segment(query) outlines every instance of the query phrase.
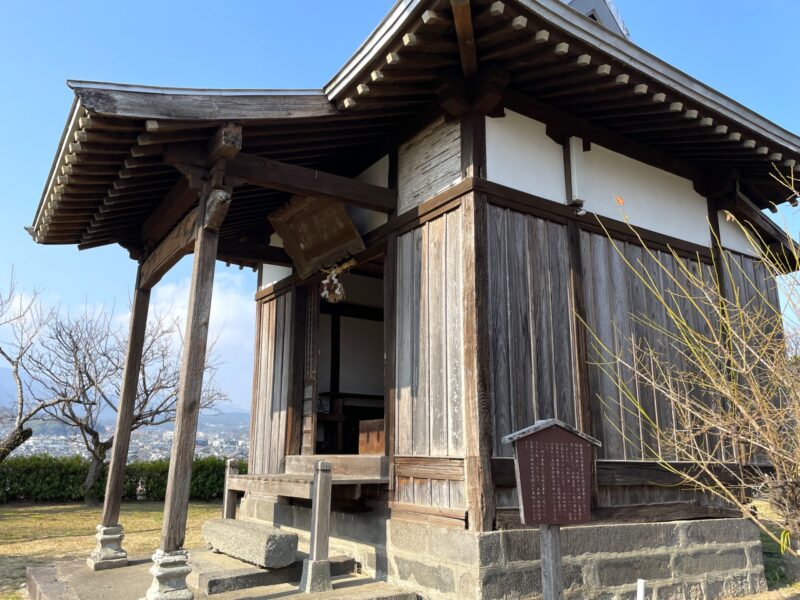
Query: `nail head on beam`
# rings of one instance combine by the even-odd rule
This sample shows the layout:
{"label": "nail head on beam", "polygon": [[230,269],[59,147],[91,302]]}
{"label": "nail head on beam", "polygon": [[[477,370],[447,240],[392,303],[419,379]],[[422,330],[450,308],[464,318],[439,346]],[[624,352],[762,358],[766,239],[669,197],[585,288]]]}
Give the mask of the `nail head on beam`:
{"label": "nail head on beam", "polygon": [[652,102],[657,104],[664,103],[666,99],[666,97],[665,93],[655,93],[652,98]]}
{"label": "nail head on beam", "polygon": [[683,103],[681,102],[672,102],[669,107],[669,111],[674,113],[677,112],[681,112],[683,109]]}
{"label": "nail head on beam", "polygon": [[615,83],[618,85],[627,85],[630,79],[629,75],[625,74],[619,74],[615,79]]}
{"label": "nail head on beam", "polygon": [[605,65],[600,65],[597,70],[597,75],[602,76],[606,76],[610,75],[611,71],[611,66],[607,64],[603,64]]}
{"label": "nail head on beam", "polygon": [[549,40],[550,34],[548,30],[540,30],[535,33],[534,38],[534,42],[537,44],[545,43]]}
{"label": "nail head on beam", "polygon": [[591,56],[588,54],[581,54],[576,60],[576,64],[581,67],[585,67],[590,65],[591,63]]}
{"label": "nail head on beam", "polygon": [[568,53],[569,48],[569,44],[565,42],[561,42],[555,46],[555,54],[561,56],[559,55],[564,55]]}
{"label": "nail head on beam", "polygon": [[505,10],[505,6],[504,2],[498,0],[492,3],[489,10],[489,14],[494,17],[501,16]]}
{"label": "nail head on beam", "polygon": [[639,84],[634,87],[634,94],[637,95],[644,95],[647,93],[648,89],[648,85],[646,84]]}
{"label": "nail head on beam", "polygon": [[514,18],[511,23],[512,29],[517,30],[524,30],[527,26],[527,21],[528,21],[526,17],[520,15]]}

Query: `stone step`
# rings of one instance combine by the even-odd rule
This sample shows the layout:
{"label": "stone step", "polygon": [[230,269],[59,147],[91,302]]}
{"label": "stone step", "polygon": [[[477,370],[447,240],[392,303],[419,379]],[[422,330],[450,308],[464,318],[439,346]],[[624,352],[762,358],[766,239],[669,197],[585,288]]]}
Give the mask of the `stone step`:
{"label": "stone step", "polygon": [[205,522],[202,526],[202,534],[205,541],[214,550],[246,562],[265,568],[279,568],[286,567],[295,562],[298,540],[296,535],[262,523],[229,519],[214,519]]}
{"label": "stone step", "polygon": [[[295,562],[286,567],[276,569],[260,568],[226,555],[206,550],[194,551],[190,553],[189,563],[192,571],[187,578],[187,584],[194,590],[203,594],[212,595],[239,590],[285,583],[295,583],[300,581],[302,575],[303,561],[308,556],[301,552],[297,553]],[[346,575],[355,572],[355,559],[342,555],[330,558],[332,576]]]}

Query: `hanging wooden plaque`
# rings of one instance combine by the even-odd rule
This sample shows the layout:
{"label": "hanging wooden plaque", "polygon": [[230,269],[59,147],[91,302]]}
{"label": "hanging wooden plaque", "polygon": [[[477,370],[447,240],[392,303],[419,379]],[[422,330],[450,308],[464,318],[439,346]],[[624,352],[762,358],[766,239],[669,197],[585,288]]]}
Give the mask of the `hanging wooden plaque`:
{"label": "hanging wooden plaque", "polygon": [[281,237],[285,250],[291,258],[300,276],[306,278],[324,267],[329,267],[364,250],[365,246],[359,233],[342,203],[328,198],[294,195],[286,205],[275,211],[269,216],[269,220],[277,234]]}

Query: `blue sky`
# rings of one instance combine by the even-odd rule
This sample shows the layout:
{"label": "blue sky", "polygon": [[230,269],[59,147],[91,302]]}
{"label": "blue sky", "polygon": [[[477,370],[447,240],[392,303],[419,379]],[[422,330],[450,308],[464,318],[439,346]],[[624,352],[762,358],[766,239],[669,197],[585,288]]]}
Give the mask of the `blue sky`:
{"label": "blue sky", "polygon": [[[81,79],[171,86],[255,88],[317,88],[326,83],[391,7],[391,0],[308,0],[304,2],[250,1],[211,2],[203,1],[138,2],[7,2],[2,5],[3,34],[0,38],[0,114],[4,114],[5,143],[0,146],[0,205],[0,283],[7,281],[13,265],[21,287],[41,289],[47,298],[67,306],[106,303],[125,316],[136,266],[118,246],[79,252],[72,246],[36,246],[22,228],[32,220],[73,97],[64,80]],[[800,20],[800,3],[795,0],[615,0],[637,44],[793,132],[800,132],[799,81],[796,71],[796,25]],[[232,395],[236,408],[248,408],[251,382],[254,273],[219,266],[211,329],[220,332],[217,349],[227,363],[220,373],[220,384]],[[185,260],[156,287],[155,302],[159,310],[183,311],[191,261]],[[797,232],[798,215],[790,210],[791,229]]]}

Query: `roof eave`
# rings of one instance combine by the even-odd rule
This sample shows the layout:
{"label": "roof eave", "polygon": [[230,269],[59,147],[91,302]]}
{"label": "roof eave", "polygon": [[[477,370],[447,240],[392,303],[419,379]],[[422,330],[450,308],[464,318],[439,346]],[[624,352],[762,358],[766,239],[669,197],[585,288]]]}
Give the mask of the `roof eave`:
{"label": "roof eave", "polygon": [[579,38],[583,42],[658,81],[680,94],[749,128],[754,132],[777,142],[794,152],[800,153],[800,138],[751,110],[644,50],[627,39],[612,34],[600,24],[586,18],[575,18],[580,14],[559,0],[513,0],[565,32]]}
{"label": "roof eave", "polygon": [[58,170],[63,163],[66,152],[68,148],[69,142],[72,138],[77,127],[82,110],[79,100],[75,97],[72,104],[53,161],[33,220],[31,234],[35,241],[39,242],[38,238],[40,229],[42,213],[45,207],[48,196],[53,188],[58,174]]}

